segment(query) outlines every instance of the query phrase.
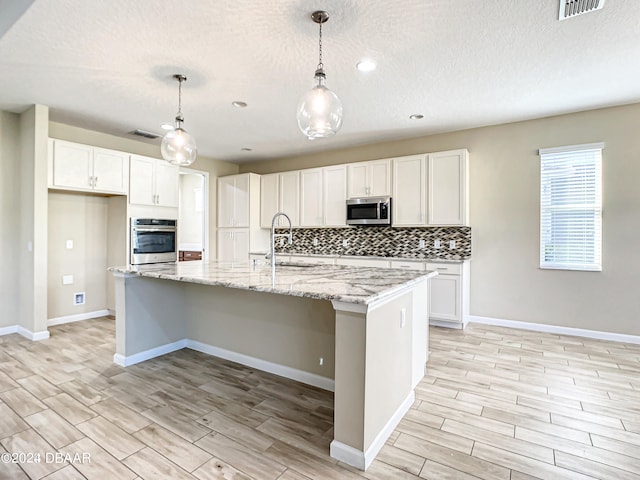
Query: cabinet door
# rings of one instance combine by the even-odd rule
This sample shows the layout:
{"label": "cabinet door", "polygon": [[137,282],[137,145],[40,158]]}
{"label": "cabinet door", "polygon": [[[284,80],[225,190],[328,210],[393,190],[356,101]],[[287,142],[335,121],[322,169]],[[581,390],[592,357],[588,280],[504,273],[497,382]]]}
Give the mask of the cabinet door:
{"label": "cabinet door", "polygon": [[160,206],[171,207],[178,207],[179,197],[179,167],[162,160],[156,161],[155,176],[155,182],[156,204]]}
{"label": "cabinet door", "polygon": [[273,216],[278,212],[279,204],[279,173],[262,175],[260,180],[261,184],[260,195],[260,209],[261,213],[260,218],[260,223],[262,228],[270,228]]}
{"label": "cabinet door", "polygon": [[233,262],[249,262],[249,234],[248,230],[237,230],[232,233],[233,237],[234,249],[234,253]]}
{"label": "cabinet door", "polygon": [[417,155],[408,157],[398,158],[393,160],[393,190],[392,207],[393,209],[392,220],[394,226],[407,226],[426,225],[426,219],[425,211],[426,205],[426,164],[424,155]]}
{"label": "cabinet door", "polygon": [[346,168],[343,164],[336,166],[323,168],[324,180],[324,193],[323,197],[324,211],[324,225],[332,227],[346,226],[346,201],[347,195]]}
{"label": "cabinet door", "polygon": [[223,228],[233,227],[234,211],[235,180],[234,176],[230,176],[226,177],[222,177],[218,178],[218,204],[217,208],[218,214],[218,227]]}
{"label": "cabinet door", "polygon": [[235,176],[234,188],[233,217],[235,227],[249,227],[249,219],[250,195],[249,191],[250,189],[249,174],[243,174]]}
{"label": "cabinet door", "polygon": [[128,154],[106,149],[95,148],[93,155],[93,164],[94,190],[99,191],[119,193],[126,194],[128,181]]}
{"label": "cabinet door", "polygon": [[347,165],[348,198],[369,196],[368,175],[368,163],[355,163]]}
{"label": "cabinet door", "polygon": [[218,250],[218,260],[225,262],[232,262],[234,257],[234,251],[233,232],[226,230],[218,230],[218,240],[217,244]]}
{"label": "cabinet door", "polygon": [[369,180],[368,184],[369,188],[369,193],[366,195],[373,196],[391,196],[391,160],[382,160],[380,161],[369,162]]}
{"label": "cabinet door", "polygon": [[370,267],[389,268],[390,262],[386,260],[379,259],[353,258],[341,257],[335,260],[337,265],[353,266]]}
{"label": "cabinet door", "polygon": [[131,204],[148,205],[154,205],[155,196],[154,185],[154,170],[156,160],[152,158],[132,155],[130,159],[129,201]]}
{"label": "cabinet door", "polygon": [[54,141],[53,170],[53,186],[62,187],[68,187],[88,190],[92,190],[92,185],[91,178],[93,174],[92,169],[92,163],[93,147],[56,140]]}
{"label": "cabinet door", "polygon": [[300,226],[305,227],[309,227],[322,226],[324,222],[323,201],[323,174],[322,169],[318,169],[300,170]]}
{"label": "cabinet door", "polygon": [[461,292],[460,287],[460,275],[445,275],[441,274],[430,279],[429,300],[429,317],[432,318],[458,322],[462,321],[460,309],[461,304],[460,299]]}
{"label": "cabinet door", "polygon": [[428,225],[465,225],[467,221],[466,216],[466,150],[443,152],[428,155]]}
{"label": "cabinet door", "polygon": [[[299,226],[299,209],[300,205],[299,184],[299,171],[280,173],[279,175],[280,179],[279,187],[280,203],[279,201],[280,211],[286,213],[290,218],[293,227]],[[288,224],[284,218],[280,216],[279,221],[280,226],[288,226]]]}

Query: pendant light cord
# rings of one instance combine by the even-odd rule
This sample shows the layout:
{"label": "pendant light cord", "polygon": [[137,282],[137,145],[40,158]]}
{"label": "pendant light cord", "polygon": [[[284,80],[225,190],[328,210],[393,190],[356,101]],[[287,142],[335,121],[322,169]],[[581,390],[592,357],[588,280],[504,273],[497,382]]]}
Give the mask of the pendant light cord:
{"label": "pendant light cord", "polygon": [[319,25],[319,62],[317,68],[319,70],[323,70],[322,53],[322,22],[320,22]]}

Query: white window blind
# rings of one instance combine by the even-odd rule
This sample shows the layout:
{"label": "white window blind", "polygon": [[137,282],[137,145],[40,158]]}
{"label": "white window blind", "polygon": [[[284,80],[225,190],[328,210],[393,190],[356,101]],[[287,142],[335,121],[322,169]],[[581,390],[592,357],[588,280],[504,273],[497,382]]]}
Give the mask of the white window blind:
{"label": "white window blind", "polygon": [[540,268],[601,271],[602,215],[602,151],[604,143],[544,149],[539,150],[541,164],[541,203]]}

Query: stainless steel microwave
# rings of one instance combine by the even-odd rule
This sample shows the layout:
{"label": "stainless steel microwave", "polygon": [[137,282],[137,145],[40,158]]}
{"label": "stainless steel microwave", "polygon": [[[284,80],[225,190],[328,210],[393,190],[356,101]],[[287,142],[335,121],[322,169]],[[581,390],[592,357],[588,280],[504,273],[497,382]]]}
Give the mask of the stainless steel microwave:
{"label": "stainless steel microwave", "polygon": [[153,263],[158,263],[173,262],[177,261],[177,221],[174,219],[159,219],[131,218],[131,230],[130,243],[131,247],[130,258],[130,263],[133,265]]}
{"label": "stainless steel microwave", "polygon": [[391,225],[391,197],[365,197],[363,198],[354,198],[346,200],[346,223],[349,225],[379,225],[377,226]]}

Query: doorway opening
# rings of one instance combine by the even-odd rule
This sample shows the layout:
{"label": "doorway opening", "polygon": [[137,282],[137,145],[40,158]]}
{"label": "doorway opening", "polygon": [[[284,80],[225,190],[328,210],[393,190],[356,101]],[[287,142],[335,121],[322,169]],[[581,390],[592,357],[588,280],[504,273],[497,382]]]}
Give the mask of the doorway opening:
{"label": "doorway opening", "polygon": [[208,260],[209,242],[209,222],[208,218],[209,194],[208,187],[210,173],[186,168],[180,168],[178,231],[178,261],[201,260]]}

